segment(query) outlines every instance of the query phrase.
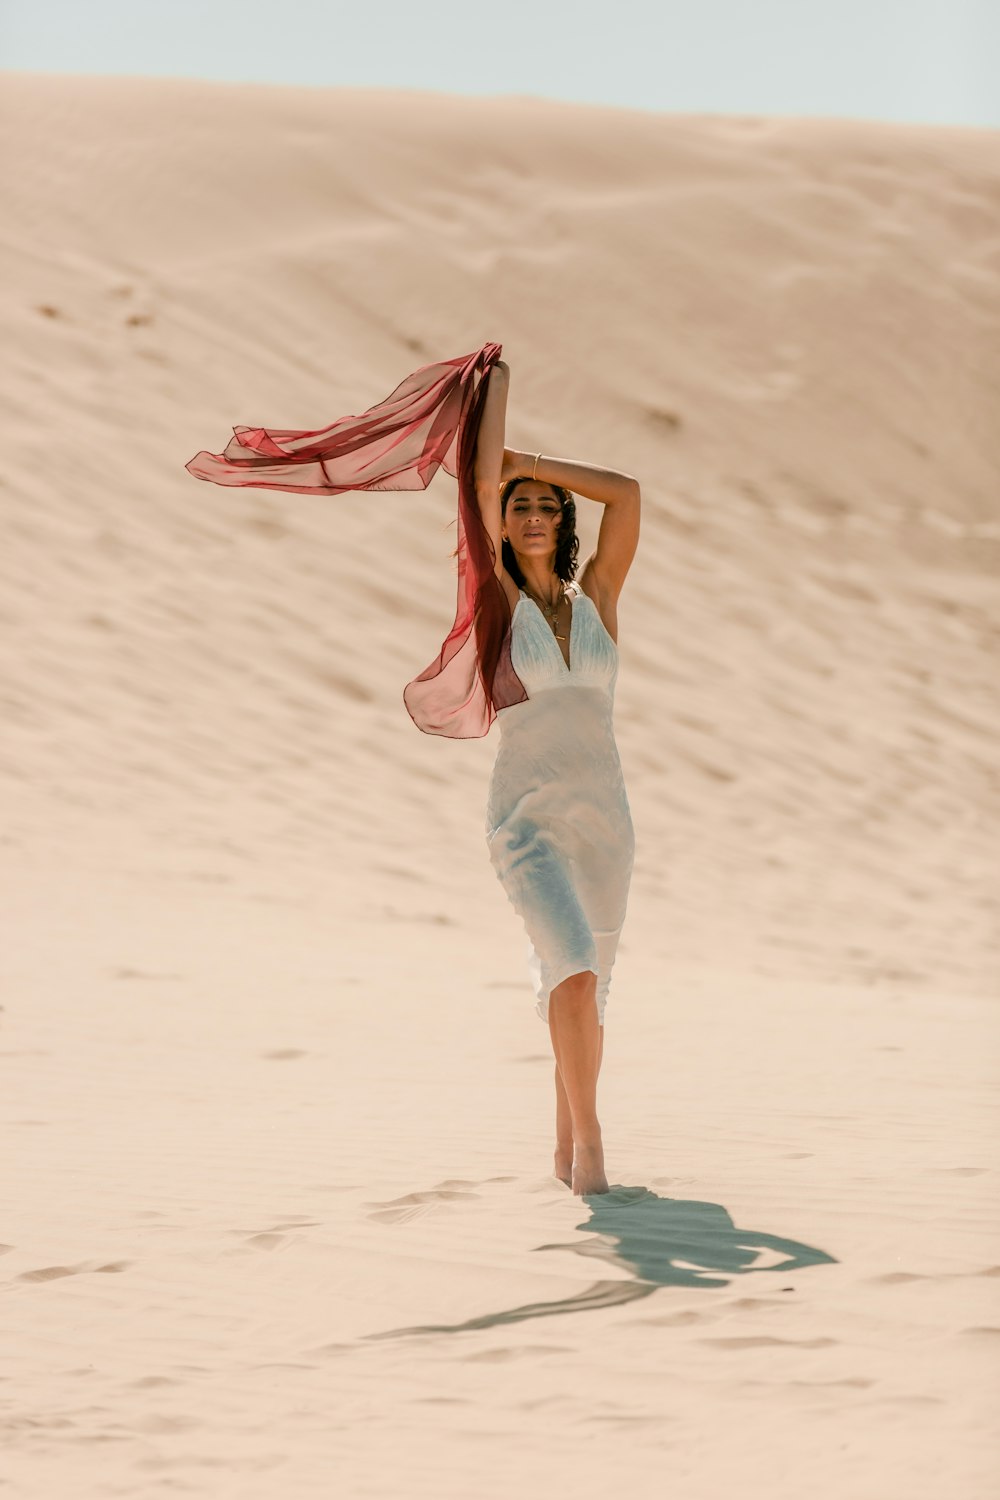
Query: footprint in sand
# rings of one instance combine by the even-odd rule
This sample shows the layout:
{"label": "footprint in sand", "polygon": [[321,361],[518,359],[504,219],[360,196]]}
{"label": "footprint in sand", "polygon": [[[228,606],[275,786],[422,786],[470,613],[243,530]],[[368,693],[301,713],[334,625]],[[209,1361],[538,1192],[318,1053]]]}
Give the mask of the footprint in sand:
{"label": "footprint in sand", "polygon": [[460,1179],[446,1179],[430,1190],[414,1191],[395,1199],[382,1202],[369,1202],[363,1206],[373,1210],[367,1217],[384,1222],[405,1222],[448,1207],[456,1202],[478,1200],[481,1196],[479,1189],[491,1183],[507,1183],[515,1180],[511,1175],[499,1175],[479,1181]]}
{"label": "footprint in sand", "polygon": [[184,978],[182,974],[171,971],[159,972],[142,970],[129,966],[120,966],[111,970],[112,977],[118,980],[178,980]]}
{"label": "footprint in sand", "polygon": [[245,1244],[259,1250],[272,1250],[292,1241],[289,1231],[320,1226],[322,1221],[303,1218],[280,1222],[265,1231],[257,1231],[233,1230],[228,1232],[239,1236]]}
{"label": "footprint in sand", "polygon": [[15,1279],[33,1282],[49,1281],[79,1274],[98,1273],[116,1273],[124,1271],[130,1263],[126,1260],[95,1266],[88,1263],[83,1263],[76,1266],[50,1266],[22,1273]]}
{"label": "footprint in sand", "polygon": [[780,1346],[803,1348],[824,1348],[838,1344],[838,1340],[827,1337],[800,1340],[761,1335],[759,1336],[701,1338],[699,1342],[733,1350]]}
{"label": "footprint in sand", "polygon": [[477,1199],[480,1194],[467,1190],[467,1185],[442,1185],[436,1189],[413,1192],[393,1200],[365,1204],[372,1212],[367,1216],[374,1220],[391,1223],[404,1222],[432,1213],[457,1201],[467,1201]]}
{"label": "footprint in sand", "polygon": [[287,1242],[287,1235],[264,1232],[247,1237],[246,1243],[260,1249],[272,1250]]}
{"label": "footprint in sand", "polygon": [[917,1273],[893,1272],[874,1277],[868,1278],[869,1283],[875,1285],[890,1285],[903,1284],[928,1279],[932,1279]]}

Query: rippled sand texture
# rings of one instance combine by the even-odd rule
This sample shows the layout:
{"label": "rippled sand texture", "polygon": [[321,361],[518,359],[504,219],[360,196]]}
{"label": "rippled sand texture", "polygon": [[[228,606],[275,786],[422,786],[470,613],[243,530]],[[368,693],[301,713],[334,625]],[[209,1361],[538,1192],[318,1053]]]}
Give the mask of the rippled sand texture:
{"label": "rippled sand texture", "polygon": [[[664,116],[517,99],[6,76],[0,91],[3,462],[0,471],[2,1005],[3,1472],[12,1494],[55,1500],[157,1495],[474,1500],[679,1496],[679,1500],[987,1500],[1000,1470],[993,1408],[1000,1332],[997,1167],[997,600],[1000,344],[1000,137],[990,131]],[[182,464],[240,423],[314,427],[379,400],[416,364],[474,348],[497,338],[511,367],[510,444],[627,469],[644,487],[641,548],[621,601],[616,727],[637,835],[636,871],[608,1009],[601,1107],[611,1194],[580,1202],[551,1176],[553,1071],[525,977],[523,936],[484,856],[481,818],[495,739],[457,744],[418,734],[402,706],[402,686],[434,656],[454,614],[453,482],[441,476],[429,493],[318,498],[199,485]],[[581,560],[594,548],[600,507],[581,498]]]}

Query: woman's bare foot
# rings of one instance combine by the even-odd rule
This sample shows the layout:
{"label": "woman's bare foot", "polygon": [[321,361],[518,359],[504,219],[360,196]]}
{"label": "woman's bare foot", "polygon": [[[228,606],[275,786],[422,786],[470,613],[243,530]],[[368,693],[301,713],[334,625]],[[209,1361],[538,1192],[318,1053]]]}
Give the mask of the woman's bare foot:
{"label": "woman's bare foot", "polygon": [[573,1145],[571,1139],[567,1146],[558,1142],[554,1154],[554,1175],[566,1185],[571,1187],[571,1179],[573,1155]]}
{"label": "woman's bare foot", "polygon": [[594,1143],[575,1143],[571,1179],[572,1192],[576,1195],[609,1192],[609,1185],[605,1173],[602,1141],[598,1140]]}

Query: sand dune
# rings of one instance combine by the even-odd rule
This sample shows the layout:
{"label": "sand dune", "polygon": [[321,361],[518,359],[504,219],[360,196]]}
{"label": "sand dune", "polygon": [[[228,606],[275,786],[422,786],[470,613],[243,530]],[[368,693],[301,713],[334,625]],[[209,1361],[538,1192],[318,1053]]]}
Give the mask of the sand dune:
{"label": "sand dune", "polygon": [[[12,1494],[456,1496],[726,1494],[870,1500],[994,1494],[999,1457],[987,1405],[1000,1317],[996,1304],[997,680],[1000,429],[1000,143],[994,131],[656,115],[538,100],[2,75],[4,462],[0,476],[3,740],[5,1279],[12,1346],[3,1429]],[[636,875],[609,1003],[602,1109],[612,1193],[591,1207],[550,1177],[551,1052],[526,983],[523,934],[485,858],[482,805],[496,740],[454,743],[418,734],[402,706],[402,686],[434,656],[453,615],[453,482],[440,475],[428,493],[309,498],[198,485],[182,464],[241,422],[304,427],[371,405],[418,363],[476,348],[489,337],[511,365],[510,443],[618,466],[643,482],[643,539],[621,601],[616,725],[637,835]],[[600,508],[581,498],[582,558],[593,548]]]}

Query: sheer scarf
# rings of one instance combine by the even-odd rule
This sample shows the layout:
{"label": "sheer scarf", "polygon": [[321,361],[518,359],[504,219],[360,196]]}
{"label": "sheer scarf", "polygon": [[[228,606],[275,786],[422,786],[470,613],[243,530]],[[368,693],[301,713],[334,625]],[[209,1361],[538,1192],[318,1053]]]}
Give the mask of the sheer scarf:
{"label": "sheer scarf", "polygon": [[422,732],[456,738],[483,737],[489,730],[499,710],[529,697],[511,663],[511,611],[505,590],[495,572],[494,549],[480,512],[475,484],[475,454],[490,371],[501,357],[502,345],[491,341],[469,354],[424,365],[407,376],[386,398],[359,415],[342,416],[323,429],[303,431],[233,426],[234,436],[221,455],[201,451],[184,466],[193,476],[219,484],[336,495],[351,490],[425,490],[440,467],[457,479],[457,604],[454,622],[435,659],[404,688],[403,701],[413,721]]}

